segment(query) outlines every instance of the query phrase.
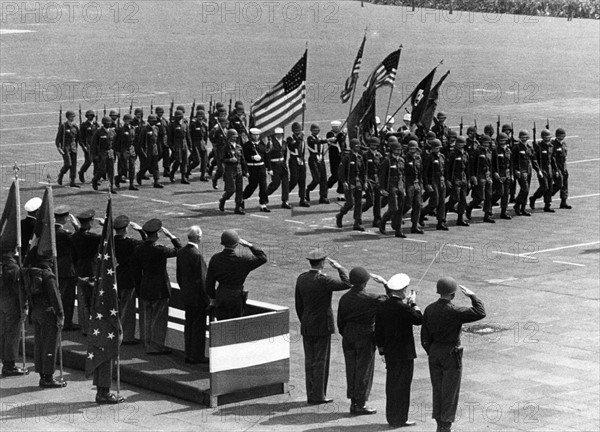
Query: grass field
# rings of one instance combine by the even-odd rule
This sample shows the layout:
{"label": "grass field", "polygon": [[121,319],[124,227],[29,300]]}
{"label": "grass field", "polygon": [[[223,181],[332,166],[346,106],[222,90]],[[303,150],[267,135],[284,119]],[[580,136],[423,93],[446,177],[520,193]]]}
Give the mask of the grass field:
{"label": "grass field", "polygon": [[[167,185],[161,192],[146,186],[138,192],[123,191],[114,198],[115,214],[127,213],[138,223],[159,216],[170,230],[182,238],[189,224],[202,225],[206,258],[219,249],[218,238],[223,229],[234,228],[251,241],[268,248],[270,262],[250,277],[247,284],[251,297],[293,308],[293,283],[305,266],[304,255],[311,247],[322,246],[349,268],[359,264],[386,277],[401,271],[418,281],[438,250],[443,250],[418,288],[420,305],[434,300],[434,284],[439,276],[451,274],[482,295],[489,314],[484,322],[511,329],[534,323],[538,343],[526,345],[523,336],[493,342],[478,339],[468,342],[462,400],[499,403],[508,413],[519,400],[538,404],[538,424],[516,423],[506,416],[499,422],[462,420],[461,430],[589,430],[598,425],[598,306],[600,93],[598,83],[600,36],[599,21],[515,16],[501,16],[416,10],[349,2],[281,2],[271,10],[264,3],[234,2],[223,3],[186,1],[174,3],[146,1],[119,4],[119,18],[107,3],[102,3],[102,18],[78,8],[71,23],[65,9],[57,23],[49,22],[51,9],[23,18],[21,9],[9,15],[3,5],[0,63],[2,87],[0,119],[0,204],[3,208],[15,160],[22,166],[22,202],[41,193],[48,172],[55,179],[61,160],[53,145],[59,109],[94,108],[101,114],[104,105],[126,112],[133,97],[134,107],[167,106],[172,97],[188,109],[192,101],[242,99],[247,105],[286,73],[309,44],[306,124],[319,121],[325,130],[330,120],[346,118],[348,106],[339,104],[339,94],[367,26],[368,38],[360,81],[391,51],[404,44],[391,106],[393,110],[431,68],[444,59],[438,75],[450,69],[439,104],[453,127],[464,117],[465,125],[495,123],[498,116],[518,129],[530,129],[535,121],[539,132],[548,118],[552,129],[563,126],[568,134],[572,212],[540,213],[491,226],[480,224],[482,213],[475,213],[473,226],[464,230],[453,227],[455,216],[449,216],[450,232],[437,233],[429,220],[425,236],[403,240],[381,236],[373,229],[359,233],[334,227],[335,203],[291,212],[280,209],[278,195],[271,197],[272,214],[259,214],[257,196],[247,202],[248,213],[244,218],[215,209],[221,193],[194,178],[191,186]],[[92,190],[88,183],[79,191],[55,186],[55,204],[69,204],[74,212],[88,208],[105,209],[106,195]],[[425,353],[420,349],[413,386],[415,403],[426,403],[430,396]],[[331,394],[342,402],[345,394],[341,345],[338,340],[333,351]],[[302,345],[292,344],[294,399],[304,398]],[[383,412],[385,371],[378,363],[372,401]],[[383,88],[379,96],[379,116],[384,117],[389,92]],[[263,426],[277,431],[281,424],[266,422]],[[27,30],[31,33],[11,33],[6,30]],[[98,88],[103,96],[93,101]],[[291,202],[298,202],[295,190]]]}

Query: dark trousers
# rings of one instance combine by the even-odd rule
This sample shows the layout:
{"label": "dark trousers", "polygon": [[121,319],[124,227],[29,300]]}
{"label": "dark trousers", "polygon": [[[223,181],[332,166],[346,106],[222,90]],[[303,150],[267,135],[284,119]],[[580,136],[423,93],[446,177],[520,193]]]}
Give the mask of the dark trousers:
{"label": "dark trousers", "polygon": [[535,199],[543,198],[546,206],[550,206],[552,200],[553,184],[553,180],[551,176],[548,172],[543,172],[543,178],[538,177],[539,187],[532,196]]}
{"label": "dark trousers", "polygon": [[114,158],[110,158],[106,155],[102,155],[94,160],[94,176],[92,182],[95,184],[102,178],[106,177],[112,187],[114,180]]}
{"label": "dark trousers", "polygon": [[289,158],[289,171],[290,175],[289,188],[290,193],[298,184],[298,192],[300,200],[302,201],[305,199],[306,191],[306,165],[303,161],[301,166],[298,163],[298,159],[293,157]]}
{"label": "dark trousers", "polygon": [[237,166],[226,166],[224,174],[225,190],[223,194],[221,199],[225,201],[232,197],[235,193],[235,202],[238,206],[243,204],[243,176],[241,172],[237,170]]}
{"label": "dark trousers", "polygon": [[456,204],[457,202],[457,212],[459,220],[462,219],[467,205],[466,201],[467,191],[468,187],[466,181],[454,181],[452,190],[451,197]]}
{"label": "dark trousers", "polygon": [[392,224],[395,228],[396,232],[400,232],[401,230],[403,209],[405,197],[403,188],[397,188],[393,187],[389,189],[388,200],[388,210],[383,214],[382,219],[382,223],[386,223],[387,221],[392,220]]}
{"label": "dark trousers", "polygon": [[521,172],[520,177],[516,179],[519,186],[519,192],[515,199],[516,203],[524,207],[527,202],[527,200],[529,193],[529,176],[527,172]]}
{"label": "dark trousers", "polygon": [[136,158],[135,153],[133,156],[127,151],[119,154],[118,167],[118,176],[128,178],[132,183],[135,178],[135,164]]}
{"label": "dark trousers", "polygon": [[187,146],[184,145],[183,148],[179,149],[173,150],[171,157],[171,167],[170,176],[173,177],[179,168],[181,173],[182,179],[187,172],[188,155],[188,151]]}
{"label": "dark trousers", "polygon": [[501,214],[507,213],[506,212],[509,200],[510,188],[511,181],[510,178],[504,177],[505,178],[495,179],[494,182],[494,191],[492,201],[494,202],[499,199],[500,199]]}
{"label": "dark trousers", "polygon": [[48,311],[44,309],[37,308],[33,305],[32,312],[32,320],[34,325],[35,337],[35,346],[34,350],[35,366],[35,371],[41,375],[52,375],[55,370],[59,336],[58,322],[56,314],[52,311]]}
{"label": "dark trousers", "polygon": [[406,189],[406,196],[404,209],[404,213],[408,212],[409,205],[411,209],[411,217],[412,227],[416,228],[419,221],[422,203],[422,186],[417,182],[412,183],[408,183]]}
{"label": "dark trousers", "polygon": [[319,336],[305,336],[303,338],[303,342],[305,357],[305,364],[306,386],[307,399],[310,401],[320,401],[326,399],[326,394],[329,374],[330,356],[330,351],[331,335]]}
{"label": "dark trousers", "polygon": [[162,147],[162,153],[161,155],[162,159],[163,171],[167,173],[167,174],[170,173],[171,162],[170,157],[171,159],[170,148],[165,144],[164,144],[160,147]]}
{"label": "dark trousers", "polygon": [[165,349],[165,343],[168,321],[168,312],[169,298],[153,300],[141,300],[141,303],[144,310],[144,344],[147,353],[152,352],[159,352]]}
{"label": "dark trousers", "polygon": [[[136,291],[132,288],[126,288],[119,285],[119,311],[123,332],[123,342],[130,342],[135,340],[136,316]],[[144,323],[140,318],[140,323]]]}
{"label": "dark trousers", "polygon": [[554,177],[553,195],[560,191],[560,198],[562,201],[566,201],[569,195],[568,188],[568,170],[559,171],[558,176]]}
{"label": "dark trousers", "polygon": [[190,153],[187,172],[190,173],[194,169],[200,165],[200,172],[202,177],[206,176],[207,166],[207,161],[208,157],[206,148],[203,149],[194,145]]}
{"label": "dark trousers", "polygon": [[414,359],[408,360],[386,361],[386,419],[389,424],[395,426],[403,424],[408,420],[408,416],[410,405],[410,393],[414,367]]}
{"label": "dark trousers", "polygon": [[327,181],[328,189],[333,187],[337,182],[337,187],[336,192],[339,194],[344,194],[343,185],[338,180],[338,170],[341,160],[340,156],[334,153],[330,152],[329,151],[330,172],[331,174]]}
{"label": "dark trousers", "polygon": [[375,348],[372,335],[366,335],[361,337],[344,337],[342,341],[342,346],[345,360],[347,389],[347,398],[350,399],[360,407],[364,406],[369,397],[373,382],[375,355]]}
{"label": "dark trousers", "polygon": [[60,175],[65,175],[68,171],[72,182],[76,178],[77,172],[77,152],[66,152],[62,155],[63,161],[63,165],[60,171]]}
{"label": "dark trousers", "polygon": [[76,286],[77,290],[78,316],[78,321],[81,326],[83,334],[87,334],[88,330],[94,283],[82,278],[77,278]]}
{"label": "dark trousers", "polygon": [[319,186],[319,197],[326,200],[328,192],[327,181],[327,176],[325,163],[323,159],[318,163],[316,156],[310,156],[308,162],[309,168],[311,173],[312,179],[311,183],[306,187],[307,194]]}
{"label": "dark trousers", "polygon": [[267,194],[268,196],[274,193],[279,187],[281,184],[281,198],[282,202],[287,202],[289,198],[290,185],[288,168],[283,161],[278,163],[273,163],[272,168],[273,174],[272,179],[270,183],[267,188]]}
{"label": "dark trousers", "polygon": [[429,354],[429,367],[433,393],[433,405],[432,418],[439,421],[446,422],[454,422],[458,403],[462,373],[462,368],[456,355],[450,351],[454,348],[446,346],[438,347],[434,346],[431,347]]}
{"label": "dark trousers", "polygon": [[250,198],[255,191],[258,186],[259,189],[259,203],[262,205],[266,205],[268,202],[267,187],[267,178],[266,169],[264,165],[260,166],[248,166],[249,181],[243,192],[243,200]]}
{"label": "dark trousers", "polygon": [[98,389],[103,388],[108,390],[111,386],[112,380],[112,371],[114,359],[110,359],[102,363],[97,366],[93,373],[93,385],[97,385]]}
{"label": "dark trousers", "polygon": [[91,165],[92,164],[92,160],[91,156],[90,151],[83,150],[84,159],[84,163],[82,165],[79,170],[79,173],[84,174],[85,174]]}
{"label": "dark trousers", "polygon": [[241,317],[244,311],[244,306],[243,291],[240,289],[232,289],[220,287],[216,290],[215,299],[215,316],[218,320],[222,320]]}
{"label": "dark trousers", "polygon": [[76,284],[77,280],[75,277],[63,278],[59,277],[59,289],[65,317],[64,324],[65,327],[70,327],[73,323],[74,306],[76,295]]}
{"label": "dark trousers", "polygon": [[431,185],[433,190],[429,194],[429,200],[427,205],[422,209],[421,214],[426,215],[431,214],[435,210],[437,214],[437,218],[438,222],[445,222],[446,220],[445,200],[446,192],[446,188],[444,182],[439,179],[435,179]]}
{"label": "dark trousers", "polygon": [[472,193],[473,200],[467,205],[471,210],[478,205],[483,201],[484,203],[483,210],[485,215],[492,215],[492,183],[490,178],[477,178],[477,185],[473,189],[473,191],[477,191],[477,193]]}
{"label": "dark trousers", "polygon": [[364,213],[373,207],[373,216],[375,222],[381,219],[381,195],[379,187],[377,183],[373,180],[369,180],[369,184],[367,190],[365,202],[362,208],[362,212]]}
{"label": "dark trousers", "polygon": [[158,156],[159,155],[152,155],[146,156],[140,155],[140,169],[137,175],[140,180],[142,179],[144,175],[148,172],[152,175],[155,183],[159,181]]}
{"label": "dark trousers", "polygon": [[7,301],[3,298],[0,302],[0,358],[4,362],[15,361],[18,357],[21,328],[25,316],[21,311],[18,300],[14,301]]}
{"label": "dark trousers", "polygon": [[193,306],[185,305],[185,322],[184,331],[185,353],[186,359],[198,361],[205,357],[205,347],[206,319],[207,315],[205,306]]}
{"label": "dark trousers", "polygon": [[352,209],[354,209],[353,213],[354,223],[357,224],[362,224],[362,187],[351,186],[345,190],[344,194],[346,200],[344,204],[340,209],[340,213],[342,216],[348,213]]}

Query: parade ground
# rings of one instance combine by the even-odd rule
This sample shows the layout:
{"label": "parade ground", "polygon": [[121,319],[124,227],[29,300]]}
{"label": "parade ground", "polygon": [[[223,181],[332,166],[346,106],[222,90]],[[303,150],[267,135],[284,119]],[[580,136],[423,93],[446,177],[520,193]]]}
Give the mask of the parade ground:
{"label": "parade ground", "polygon": [[[188,116],[192,102],[242,100],[247,107],[282,77],[300,57],[308,43],[306,129],[318,122],[324,135],[331,120],[346,120],[348,107],[338,99],[366,28],[367,37],[358,90],[370,72],[388,53],[403,45],[391,106],[393,112],[416,85],[443,58],[437,77],[450,70],[437,106],[448,114],[447,124],[457,130],[462,117],[465,126],[506,123],[531,132],[535,120],[538,135],[548,121],[552,133],[560,126],[567,131],[570,210],[559,209],[558,194],[554,199],[555,213],[544,213],[540,201],[532,216],[484,224],[482,210],[474,210],[471,227],[457,227],[455,213],[448,213],[449,232],[437,231],[432,216],[425,224],[425,234],[400,239],[371,227],[372,214],[364,213],[365,232],[353,231],[349,214],[341,230],[334,225],[340,204],[330,189],[331,204],[299,208],[297,189],[290,193],[291,211],[281,208],[280,190],[269,197],[271,213],[259,212],[257,194],[246,201],[246,216],[234,215],[231,200],[223,213],[217,209],[224,183],[216,190],[193,174],[189,186],[160,177],[165,189],[154,189],[148,180],[137,192],[121,187],[113,198],[114,215],[125,214],[140,225],[154,217],[184,242],[187,227],[198,224],[203,230],[202,251],[207,261],[219,249],[222,230],[232,229],[267,252],[269,262],[252,273],[245,284],[249,298],[290,308],[290,393],[242,401],[211,408],[128,383],[121,384],[126,403],[118,406],[97,406],[94,387],[81,370],[65,368],[66,389],[40,390],[31,357],[27,358],[30,376],[0,379],[0,430],[85,430],[318,431],[355,432],[389,430],[385,417],[385,365],[378,355],[369,405],[379,410],[375,416],[350,416],[346,391],[344,358],[339,334],[333,335],[328,397],[335,399],[333,404],[311,406],[306,403],[303,344],[294,304],[295,278],[308,267],[305,256],[312,248],[321,248],[347,268],[361,266],[386,278],[401,272],[409,274],[421,308],[436,300],[435,283],[441,276],[451,276],[474,291],[486,306],[487,318],[464,328],[462,339],[465,349],[457,431],[597,431],[600,427],[600,282],[600,94],[598,80],[600,65],[600,21],[440,11],[374,5],[358,1],[300,2],[160,2],[156,1],[36,3],[11,2],[2,2],[0,77],[2,88],[0,114],[0,207],[4,208],[16,161],[21,181],[21,203],[42,194],[48,180],[52,182],[55,205],[68,204],[73,213],[92,208],[101,216],[107,204],[106,182],[95,192],[88,181],[79,190],[55,184],[62,161],[54,145],[60,110],[94,109],[101,118],[103,110],[144,107],[145,118],[152,107],[184,104]],[[435,431],[427,357],[415,329],[416,355],[410,417],[417,422],[414,431]],[[164,374],[185,382],[197,366],[185,365],[181,355],[148,357],[140,351],[136,361],[149,363],[144,380]],[[378,115],[384,119],[390,89],[378,89]],[[384,294],[380,286],[371,281],[367,290]],[[175,278],[175,260],[168,262],[172,282]],[[467,298],[459,294],[455,303],[468,306]],[[333,294],[334,314],[341,294]],[[405,112],[403,108],[396,117],[396,127]]]}

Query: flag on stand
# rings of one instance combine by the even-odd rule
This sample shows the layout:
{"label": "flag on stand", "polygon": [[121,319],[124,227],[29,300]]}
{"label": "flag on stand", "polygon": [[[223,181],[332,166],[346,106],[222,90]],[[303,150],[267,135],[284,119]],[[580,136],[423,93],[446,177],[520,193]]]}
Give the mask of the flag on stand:
{"label": "flag on stand", "polygon": [[350,114],[347,121],[348,127],[348,135],[349,139],[358,138],[368,139],[369,136],[377,136],[377,132],[375,120],[376,98],[376,90],[374,86],[370,86],[364,91],[362,96]]}
{"label": "flag on stand", "polygon": [[117,355],[122,333],[119,315],[117,286],[116,281],[116,264],[114,252],[113,222],[112,215],[112,203],[109,196],[107,207],[106,216],[103,228],[101,245],[97,257],[98,263],[92,298],[88,339],[88,344],[85,368],[86,377],[90,375],[101,364],[110,360]]}
{"label": "flag on stand", "polygon": [[342,103],[346,103],[350,99],[353,92],[355,88],[359,73],[362,61],[363,53],[366,41],[366,33],[358,52],[352,68],[351,75],[346,79],[345,86],[340,95]]}
{"label": "flag on stand", "polygon": [[52,187],[47,185],[40,208],[38,209],[36,222],[34,226],[32,237],[29,250],[25,260],[25,265],[30,262],[35,260],[35,255],[47,257],[57,257],[56,246],[56,241],[54,223],[54,212]]}
{"label": "flag on stand", "polygon": [[421,125],[422,118],[429,99],[432,82],[434,76],[437,68],[437,65],[417,86],[413,91],[411,95],[411,104],[412,108],[411,117],[411,124]]}
{"label": "flag on stand", "polygon": [[307,53],[306,49],[304,55],[281,80],[269,91],[263,95],[250,107],[253,114],[254,127],[261,129],[262,135],[270,135],[276,127],[282,127],[289,123],[299,114],[303,111],[306,97],[305,93],[306,85]]}
{"label": "flag on stand", "polygon": [[393,86],[395,81],[397,69],[400,57],[401,47],[387,56],[383,61],[371,74],[363,86],[368,87],[374,86],[374,88],[378,88],[382,86]]}
{"label": "flag on stand", "polygon": [[20,201],[18,180],[14,180],[11,186],[0,221],[0,252],[14,252],[17,247],[21,245],[20,224]]}
{"label": "flag on stand", "polygon": [[437,103],[439,96],[439,90],[441,85],[448,75],[449,75],[450,71],[444,74],[434,87],[430,91],[428,100],[427,105],[423,114],[421,118],[421,124],[428,132],[434,119],[434,115],[437,108]]}

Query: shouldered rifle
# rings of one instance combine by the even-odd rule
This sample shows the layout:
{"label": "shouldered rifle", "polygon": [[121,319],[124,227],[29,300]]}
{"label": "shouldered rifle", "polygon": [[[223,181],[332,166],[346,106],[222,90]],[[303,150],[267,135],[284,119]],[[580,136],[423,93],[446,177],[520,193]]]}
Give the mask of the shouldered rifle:
{"label": "shouldered rifle", "polygon": [[82,115],[81,104],[79,104],[78,115],[79,113],[79,122],[81,128],[82,120]]}
{"label": "shouldered rifle", "polygon": [[461,115],[461,121],[459,127],[459,135],[462,136],[463,132],[463,118]]}
{"label": "shouldered rifle", "polygon": [[500,129],[501,125],[500,116],[499,114],[497,119],[496,126],[496,137],[498,137],[498,135],[501,131]]}
{"label": "shouldered rifle", "polygon": [[548,130],[550,130],[550,127],[549,120],[547,117],[545,128]]}
{"label": "shouldered rifle", "polygon": [[191,108],[190,117],[190,123],[194,117],[195,108],[196,106],[196,101],[194,97],[193,103]]}
{"label": "shouldered rifle", "polygon": [[119,106],[118,110],[117,127],[120,128],[121,124],[121,113],[120,108]]}
{"label": "shouldered rifle", "polygon": [[232,100],[230,97],[229,101],[228,114],[231,115],[232,113]]}
{"label": "shouldered rifle", "polygon": [[104,104],[103,112],[103,116],[106,116],[106,104]]}
{"label": "shouldered rifle", "polygon": [[58,132],[60,133],[62,127],[62,133],[60,146],[58,149],[60,154],[64,156],[64,150],[65,132],[66,126],[62,124],[62,104],[59,109],[59,113]]}
{"label": "shouldered rifle", "polygon": [[212,116],[213,112],[213,98],[211,94],[209,104],[209,108],[208,117]]}
{"label": "shouldered rifle", "polygon": [[169,108],[169,121],[173,121],[174,107],[174,99],[173,97]]}
{"label": "shouldered rifle", "polygon": [[154,114],[153,100],[151,100],[150,111],[151,114]]}
{"label": "shouldered rifle", "polygon": [[514,127],[512,121],[511,123],[511,131],[510,135],[511,141],[511,148],[514,142]]}
{"label": "shouldered rifle", "polygon": [[132,115],[133,113],[133,99],[131,99],[131,101],[129,109],[129,114]]}
{"label": "shouldered rifle", "polygon": [[537,144],[536,143],[536,133],[537,129],[536,128],[536,124],[534,120],[533,129],[533,145]]}

